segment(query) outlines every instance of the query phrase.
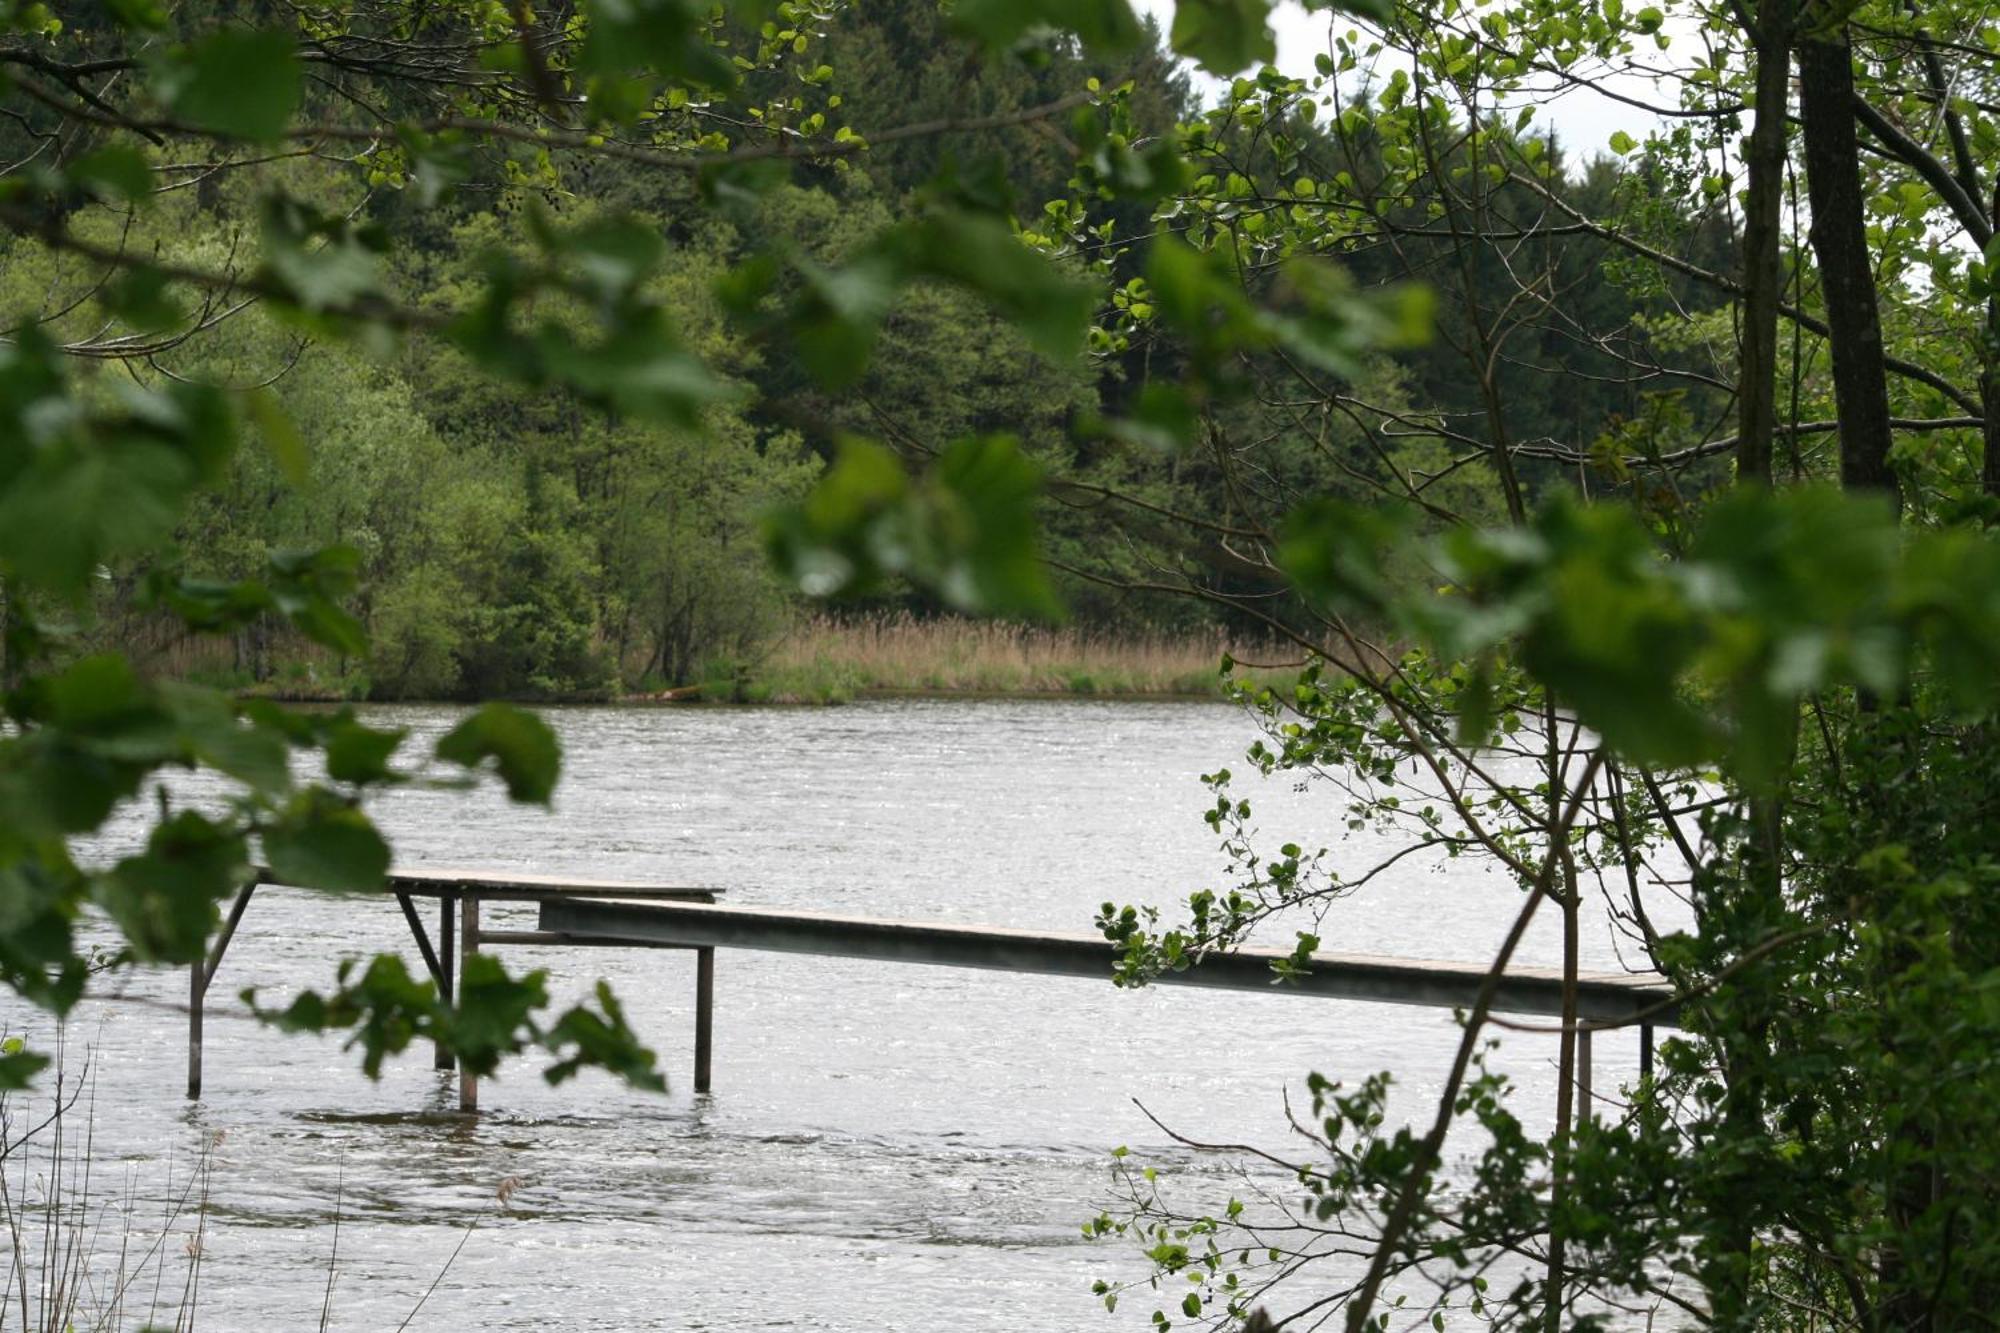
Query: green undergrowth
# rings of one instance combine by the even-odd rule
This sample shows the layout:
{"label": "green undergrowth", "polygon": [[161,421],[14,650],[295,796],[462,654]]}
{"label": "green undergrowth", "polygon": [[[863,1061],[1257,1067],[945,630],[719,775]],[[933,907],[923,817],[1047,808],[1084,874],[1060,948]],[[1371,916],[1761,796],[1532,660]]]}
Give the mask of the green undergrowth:
{"label": "green undergrowth", "polygon": [[264,698],[288,702],[356,702],[368,699],[371,693],[371,682],[367,672],[357,668],[341,671],[310,662],[289,662],[281,664],[260,679],[248,670],[228,668],[205,668],[188,671],[180,677],[189,683],[225,691],[243,698]]}

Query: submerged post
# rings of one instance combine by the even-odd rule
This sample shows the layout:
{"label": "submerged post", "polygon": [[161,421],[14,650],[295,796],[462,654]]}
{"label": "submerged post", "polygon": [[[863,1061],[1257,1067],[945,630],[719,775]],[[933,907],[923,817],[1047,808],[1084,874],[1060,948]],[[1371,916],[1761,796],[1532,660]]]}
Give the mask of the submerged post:
{"label": "submerged post", "polygon": [[198,1099],[202,1092],[202,1055],[205,994],[244,915],[251,897],[260,881],[255,875],[238,890],[211,950],[192,964],[190,972],[188,1099]]}
{"label": "submerged post", "polygon": [[697,1093],[710,1092],[712,1075],[713,1019],[715,967],[715,949],[711,947],[696,948],[697,971],[694,1052],[694,1088]]}
{"label": "submerged post", "polygon": [[[458,903],[455,895],[445,892],[440,895],[438,958],[440,967],[439,984],[439,1000],[446,1005],[453,1004],[455,996],[456,935],[456,914]],[[434,1068],[443,1071],[453,1070],[456,1062],[450,1050],[441,1041],[435,1044]]]}
{"label": "submerged post", "polygon": [[[476,953],[479,940],[479,897],[472,893],[464,893],[460,899],[460,950],[459,989],[462,997],[463,985],[471,958]],[[460,1065],[460,1110],[466,1112],[476,1112],[478,1108],[477,1076],[461,1060]]]}
{"label": "submerged post", "polygon": [[190,984],[187,1095],[188,1099],[199,1099],[202,1091],[203,1004],[206,986],[206,958],[199,958],[190,965]]}

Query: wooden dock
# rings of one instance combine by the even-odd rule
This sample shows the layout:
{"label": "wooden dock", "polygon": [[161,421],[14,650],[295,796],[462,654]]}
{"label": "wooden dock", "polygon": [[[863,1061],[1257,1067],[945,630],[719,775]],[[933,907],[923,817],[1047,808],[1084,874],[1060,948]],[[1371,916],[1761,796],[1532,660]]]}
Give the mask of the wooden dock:
{"label": "wooden dock", "polygon": [[[381,891],[396,898],[427,970],[442,1000],[452,1002],[462,959],[493,943],[541,944],[588,943],[544,936],[537,932],[492,931],[481,929],[481,903],[491,901],[550,903],[576,898],[609,899],[642,904],[675,901],[713,903],[721,890],[612,880],[561,879],[507,872],[429,869],[391,872]],[[203,1084],[203,1014],[205,997],[254,894],[259,886],[313,888],[283,880],[261,867],[236,895],[206,961],[191,968],[187,1097],[200,1098]],[[697,948],[695,1082],[698,1092],[710,1089],[712,1065],[714,953],[712,948]],[[460,1069],[460,1106],[465,1111],[477,1110],[478,1090],[475,1075]],[[418,898],[437,900],[437,935],[434,943],[415,904]],[[433,1055],[436,1069],[453,1069],[454,1059],[440,1047]]]}
{"label": "wooden dock", "polygon": [[[396,896],[440,996],[450,1001],[461,959],[489,945],[692,949],[696,954],[694,1087],[711,1090],[716,949],[742,949],[1109,980],[1117,948],[1101,936],[1048,933],[984,926],[904,921],[719,904],[721,890],[618,881],[557,879],[490,872],[428,870],[392,873],[383,890]],[[1489,979],[1484,966],[1355,955],[1319,954],[1295,978],[1280,981],[1271,966],[1290,952],[1246,947],[1155,978],[1163,984],[1442,1008],[1469,1008]],[[1573,981],[1578,1013],[1584,1022],[1638,1026],[1642,1069],[1650,1071],[1654,1027],[1676,1025],[1674,994],[1664,978],[1647,974],[1585,973]],[[239,892],[205,965],[192,969],[188,1096],[201,1095],[202,1001],[256,887],[279,882],[263,874]],[[1515,968],[1498,978],[1492,1007],[1497,1013],[1561,1016],[1567,982],[1557,969]],[[483,930],[479,904],[487,900],[537,903],[538,930]],[[415,904],[418,898],[438,900],[438,927],[435,945]],[[1579,1083],[1589,1089],[1590,1030],[1579,1030]],[[460,1107],[477,1110],[477,1082],[460,1070]],[[448,1070],[453,1061],[440,1049],[436,1066]]]}

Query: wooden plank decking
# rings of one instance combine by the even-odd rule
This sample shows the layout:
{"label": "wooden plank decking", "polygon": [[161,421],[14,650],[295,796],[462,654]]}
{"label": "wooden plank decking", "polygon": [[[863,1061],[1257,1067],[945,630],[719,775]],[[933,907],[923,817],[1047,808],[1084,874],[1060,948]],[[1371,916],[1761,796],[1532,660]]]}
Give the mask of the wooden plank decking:
{"label": "wooden plank decking", "polygon": [[[539,939],[585,944],[733,948],[996,970],[1110,979],[1115,946],[1101,936],[1047,933],[995,927],[887,920],[756,907],[678,902],[620,902],[566,896],[541,903]],[[1296,982],[1278,982],[1270,967],[1288,951],[1245,948],[1157,978],[1159,983],[1449,1008],[1471,1006],[1488,973],[1482,965],[1322,953]],[[1663,977],[1589,972],[1577,979],[1579,1011],[1588,1020],[1672,1024],[1672,992]],[[1558,969],[1516,968],[1502,976],[1493,1007],[1503,1013],[1561,1015],[1564,978]]]}

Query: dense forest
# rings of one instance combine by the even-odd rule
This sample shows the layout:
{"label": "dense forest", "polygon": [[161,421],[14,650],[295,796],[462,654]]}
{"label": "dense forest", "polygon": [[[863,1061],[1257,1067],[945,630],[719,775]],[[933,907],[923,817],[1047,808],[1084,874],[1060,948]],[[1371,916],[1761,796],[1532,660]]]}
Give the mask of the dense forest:
{"label": "dense forest", "polygon": [[[1146,221],[1142,201],[1099,197],[1043,123],[910,140],[808,169],[769,193],[709,208],[701,182],[617,158],[480,160],[442,205],[384,149],[292,153],[275,168],[288,191],[348,223],[386,255],[386,287],[438,310],[465,304],[498,253],[527,254],[520,224],[575,226],[615,212],[658,231],[671,255],[651,288],[722,383],[696,419],[665,421],[592,411],[572,389],[498,386],[440,338],[417,336],[390,350],[325,338],[307,322],[223,295],[202,306],[193,324],[104,373],[149,384],[192,379],[255,389],[287,418],[287,448],[240,454],[174,535],[184,571],[226,581],[250,576],[272,551],[342,545],[359,552],[356,604],[372,645],[364,659],[328,653],[264,618],[222,641],[187,641],[138,605],[147,566],[120,567],[97,601],[104,642],[145,644],[160,669],[308,694],[381,698],[586,698],[679,685],[754,663],[798,607],[758,556],[762,515],[805,492],[847,433],[884,437],[917,454],[967,435],[1005,430],[1069,490],[1051,510],[1046,535],[1076,622],[1112,636],[1238,628],[1212,606],[1119,586],[1217,555],[1153,526],[1134,529],[1122,554],[1104,544],[1092,496],[1108,486],[1143,493],[1166,509],[1226,521],[1234,500],[1212,466],[1092,427],[1179,355],[1169,341],[1113,331],[1089,361],[1055,366],[976,298],[941,283],[915,286],[887,313],[866,372],[832,390],[808,358],[726,311],[713,286],[728,266],[768,252],[829,270],[945,187],[993,191],[1024,226],[1068,234],[1126,234]],[[1135,144],[1169,142],[1200,108],[1157,30],[1116,66],[1061,46],[1034,65],[965,66],[934,4],[889,0],[846,14],[819,48],[825,104],[864,127],[968,116],[1005,121],[1101,79],[1129,82],[1119,111]],[[1478,389],[1450,341],[1416,336],[1361,356],[1339,417],[1308,419],[1275,391],[1235,396],[1208,429],[1270,444],[1270,485],[1309,494],[1332,470],[1356,496],[1446,465],[1457,424],[1482,412]],[[1501,369],[1506,432],[1516,440],[1587,450],[1653,406],[1630,362],[1545,319],[1515,340]],[[257,247],[260,179],[188,170],[140,217],[80,202],[78,232],[181,263],[229,265]],[[1520,262],[1551,266],[1580,327],[1617,330],[1623,353],[1686,342],[1679,325],[1718,303],[1715,292],[1596,281],[1613,252],[1584,235],[1529,245]],[[1210,116],[1232,189],[1251,202],[1287,193],[1300,170],[1380,180],[1377,145],[1304,123],[1281,160],[1238,112]],[[18,235],[8,240],[1,296],[11,309],[39,308],[63,338],[89,339],[112,321],[92,272]],[[1602,220],[1637,207],[1682,208],[1680,194],[1550,144],[1544,181],[1570,208]],[[1327,245],[1364,287],[1418,280],[1451,257],[1448,238],[1414,236],[1396,246],[1350,239]],[[934,615],[942,604],[908,583],[891,583],[856,605]],[[1512,278],[1495,266],[1461,299],[1495,304]],[[1726,267],[1728,234],[1712,226],[1695,258]],[[1095,263],[1116,286],[1140,278],[1129,258]],[[1523,189],[1494,205],[1527,216],[1542,202]],[[1479,488],[1443,482],[1479,516]],[[1699,385],[1674,411],[1709,412]],[[1396,211],[1420,219],[1428,201],[1410,196]],[[1539,486],[1563,469],[1533,464]]]}

